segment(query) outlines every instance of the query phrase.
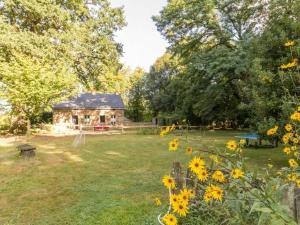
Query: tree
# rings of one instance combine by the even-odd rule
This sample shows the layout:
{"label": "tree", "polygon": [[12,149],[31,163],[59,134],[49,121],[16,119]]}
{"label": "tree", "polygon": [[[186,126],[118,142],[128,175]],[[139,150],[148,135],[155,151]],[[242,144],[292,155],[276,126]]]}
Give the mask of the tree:
{"label": "tree", "polygon": [[2,76],[2,82],[6,85],[1,85],[1,94],[0,96],[7,100],[12,106],[12,111],[15,115],[22,116],[27,120],[27,131],[30,132],[30,121],[36,116],[43,112],[47,107],[68,96],[73,95],[76,85],[76,76],[65,69],[63,64],[51,65],[37,61],[34,61],[29,57],[22,55],[18,55],[15,59],[4,65],[3,63],[0,69],[0,73]]}
{"label": "tree", "polygon": [[[287,55],[283,45],[290,38],[294,40],[299,38],[299,1],[287,1],[281,0],[264,2],[256,0],[206,0],[202,1],[170,0],[159,16],[153,17],[158,29],[170,43],[169,52],[179,58],[180,64],[185,70],[179,73],[174,72],[171,76],[168,86],[164,86],[165,99],[172,100],[172,104],[168,106],[170,114],[186,115],[188,119],[196,122],[209,123],[213,121],[231,121],[237,124],[253,125],[269,116],[278,117],[282,112],[283,100],[286,92],[280,83],[278,68],[281,63],[291,60]],[[290,91],[292,87],[290,83],[288,87]],[[160,107],[159,111],[166,111]],[[293,90],[294,95],[297,90]]]}
{"label": "tree", "polygon": [[177,67],[179,63],[174,59],[172,59],[172,55],[169,53],[165,53],[163,56],[159,57],[151,68],[149,73],[147,73],[144,79],[145,88],[145,94],[144,92],[145,97],[149,102],[151,108],[153,112],[152,111],[153,116],[157,116],[160,110],[166,112],[172,110],[173,101],[172,98],[169,98],[169,94],[171,90],[167,87],[170,83],[172,78],[178,73]]}
{"label": "tree", "polygon": [[107,0],[96,0],[90,3],[83,0],[75,1],[62,1],[12,0],[1,1],[0,12],[0,79],[3,98],[8,100],[16,114],[22,113],[27,120],[63,98],[69,97],[77,84],[81,82],[90,90],[96,90],[109,91],[115,88],[115,82],[118,78],[117,73],[120,67],[119,59],[122,49],[119,43],[114,41],[114,32],[121,28],[125,23],[121,8],[112,8]]}
{"label": "tree", "polygon": [[266,17],[264,13],[266,6],[263,2],[256,0],[206,0],[200,1],[178,0],[171,0],[158,16],[153,17],[158,29],[169,42],[173,51],[184,55],[188,55],[204,48],[211,48],[218,45],[224,45],[232,48],[238,41],[245,40],[261,30],[261,26],[263,27]]}
{"label": "tree", "polygon": [[133,72],[130,78],[130,89],[128,95],[128,110],[127,110],[129,118],[136,122],[140,122],[143,121],[143,117],[145,109],[145,102],[143,88],[143,79],[142,79],[145,73],[143,69],[141,68],[136,68]]}

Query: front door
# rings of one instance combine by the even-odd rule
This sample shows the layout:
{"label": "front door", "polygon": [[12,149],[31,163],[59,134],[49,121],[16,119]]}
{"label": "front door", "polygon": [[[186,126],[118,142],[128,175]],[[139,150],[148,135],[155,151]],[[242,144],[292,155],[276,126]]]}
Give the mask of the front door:
{"label": "front door", "polygon": [[72,118],[72,122],[75,127],[75,129],[78,129],[78,121],[79,123],[78,116],[77,115],[73,115]]}
{"label": "front door", "polygon": [[101,126],[103,123],[104,125],[106,121],[105,120],[105,115],[100,115],[100,122]]}

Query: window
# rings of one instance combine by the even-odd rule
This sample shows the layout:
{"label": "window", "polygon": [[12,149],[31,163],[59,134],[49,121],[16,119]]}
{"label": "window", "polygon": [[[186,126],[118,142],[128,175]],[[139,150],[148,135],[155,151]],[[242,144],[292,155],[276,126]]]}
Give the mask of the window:
{"label": "window", "polygon": [[100,123],[105,123],[105,115],[100,115]]}
{"label": "window", "polygon": [[78,116],[77,115],[73,115],[72,118],[72,120],[73,124],[78,125]]}
{"label": "window", "polygon": [[116,116],[115,115],[111,115],[111,124],[114,125],[116,124]]}
{"label": "window", "polygon": [[85,124],[89,124],[90,122],[90,115],[84,115],[84,122]]}

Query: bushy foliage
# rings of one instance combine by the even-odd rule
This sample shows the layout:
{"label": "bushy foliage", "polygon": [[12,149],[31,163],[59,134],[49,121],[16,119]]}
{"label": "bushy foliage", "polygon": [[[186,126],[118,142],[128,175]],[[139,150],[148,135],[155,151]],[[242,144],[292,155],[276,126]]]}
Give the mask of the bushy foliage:
{"label": "bushy foliage", "polygon": [[[274,168],[272,164],[265,165],[259,172],[251,170],[246,165],[247,160],[243,155],[246,140],[242,139],[238,142],[234,140],[229,140],[225,148],[219,148],[201,145],[193,146],[189,145],[189,136],[178,137],[170,139],[174,130],[178,127],[175,125],[162,130],[160,136],[169,140],[168,146],[170,152],[179,151],[191,158],[187,166],[187,173],[176,172],[176,168],[174,168],[172,173],[163,177],[162,182],[168,191],[168,197],[166,203],[168,206],[167,212],[159,215],[158,218],[160,224],[164,225],[189,224],[187,225],[206,224],[218,225],[220,224],[235,225],[258,224],[262,225],[289,224],[296,224],[291,211],[285,206],[282,203],[283,194],[289,185],[295,185],[300,189],[300,183],[298,167],[299,155],[299,150],[298,145],[299,139],[297,127],[299,126],[300,118],[300,111],[294,111],[289,122],[282,131],[284,134],[282,139],[285,145],[282,154],[290,155],[285,167],[278,170]],[[267,135],[271,136],[278,135],[278,125],[267,130]],[[157,198],[155,201],[157,205],[161,205],[161,201]]]}
{"label": "bushy foliage", "polygon": [[125,25],[122,8],[112,8],[108,0],[97,0],[90,2],[81,0],[77,1],[62,1],[10,0],[1,1],[0,10],[0,85],[1,92],[0,97],[6,100],[10,105],[14,114],[25,119],[29,122],[55,103],[71,96],[77,91],[80,82],[89,90],[97,90],[105,92],[121,91],[120,79],[120,67],[119,58],[122,51],[121,45],[114,40],[114,33]]}
{"label": "bushy foliage", "polygon": [[2,114],[4,115],[0,115],[0,130],[8,130],[10,126],[10,118],[8,114]]}
{"label": "bushy foliage", "polygon": [[[158,17],[153,17],[158,29],[170,44],[168,52],[169,57],[164,57],[166,67],[158,67],[159,61],[154,64],[152,69],[147,77],[152,81],[147,83],[150,105],[156,115],[162,113],[186,118],[193,123],[211,123],[215,121],[231,121],[236,125],[257,128],[258,123],[271,119],[287,119],[285,110],[287,103],[287,90],[298,96],[298,92],[291,80],[281,76],[287,72],[279,68],[281,64],[287,64],[293,60],[287,47],[282,45],[291,39],[298,43],[300,35],[299,14],[297,10],[300,6],[299,1],[285,1],[281,0],[264,2],[256,0],[239,1],[235,0],[217,1],[189,1],[185,0],[179,1],[169,1]],[[297,76],[294,72],[294,80],[297,84]],[[164,85],[148,85],[161,83]],[[294,47],[295,53],[299,47]]]}
{"label": "bushy foliage", "polygon": [[[158,215],[159,224],[174,225],[178,223],[183,224],[258,224],[262,225],[289,224],[296,224],[291,212],[282,203],[283,194],[289,185],[300,188],[299,169],[299,142],[300,108],[296,90],[298,86],[294,81],[299,79],[297,75],[298,71],[297,49],[295,41],[289,40],[282,45],[290,51],[290,57],[279,66],[276,71],[276,79],[282,82],[278,89],[285,89],[284,98],[287,102],[282,109],[283,113],[279,113],[281,119],[277,120],[271,116],[258,124],[258,131],[262,137],[266,137],[270,140],[276,140],[280,139],[284,146],[282,150],[289,158],[285,167],[275,171],[271,163],[258,172],[249,170],[246,165],[247,160],[243,155],[244,147],[247,142],[244,138],[239,141],[229,139],[225,149],[200,145],[195,147],[189,146],[188,135],[183,139],[173,138],[169,143],[169,151],[185,150],[186,154],[193,156],[188,165],[187,174],[176,173],[176,167],[172,173],[163,177],[163,183],[169,192],[169,208],[163,216]],[[161,131],[160,136],[164,137],[172,133],[178,127],[174,125]],[[293,87],[289,88],[291,82]],[[179,218],[175,217],[175,213]]]}

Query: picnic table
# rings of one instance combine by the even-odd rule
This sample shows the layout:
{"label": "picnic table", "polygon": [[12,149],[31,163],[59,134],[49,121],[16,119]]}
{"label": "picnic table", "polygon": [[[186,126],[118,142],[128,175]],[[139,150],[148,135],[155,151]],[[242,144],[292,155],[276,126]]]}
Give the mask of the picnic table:
{"label": "picnic table", "polygon": [[[262,141],[264,140],[268,140],[270,143],[270,140],[265,138],[258,134],[241,134],[243,135],[234,136],[237,138],[241,139],[245,139],[246,141],[246,146],[250,146],[249,145],[250,140],[256,140],[255,145],[255,147],[259,147],[258,146],[262,147]],[[271,144],[271,146],[270,145],[266,147],[279,147],[278,146],[278,140],[276,137]]]}

